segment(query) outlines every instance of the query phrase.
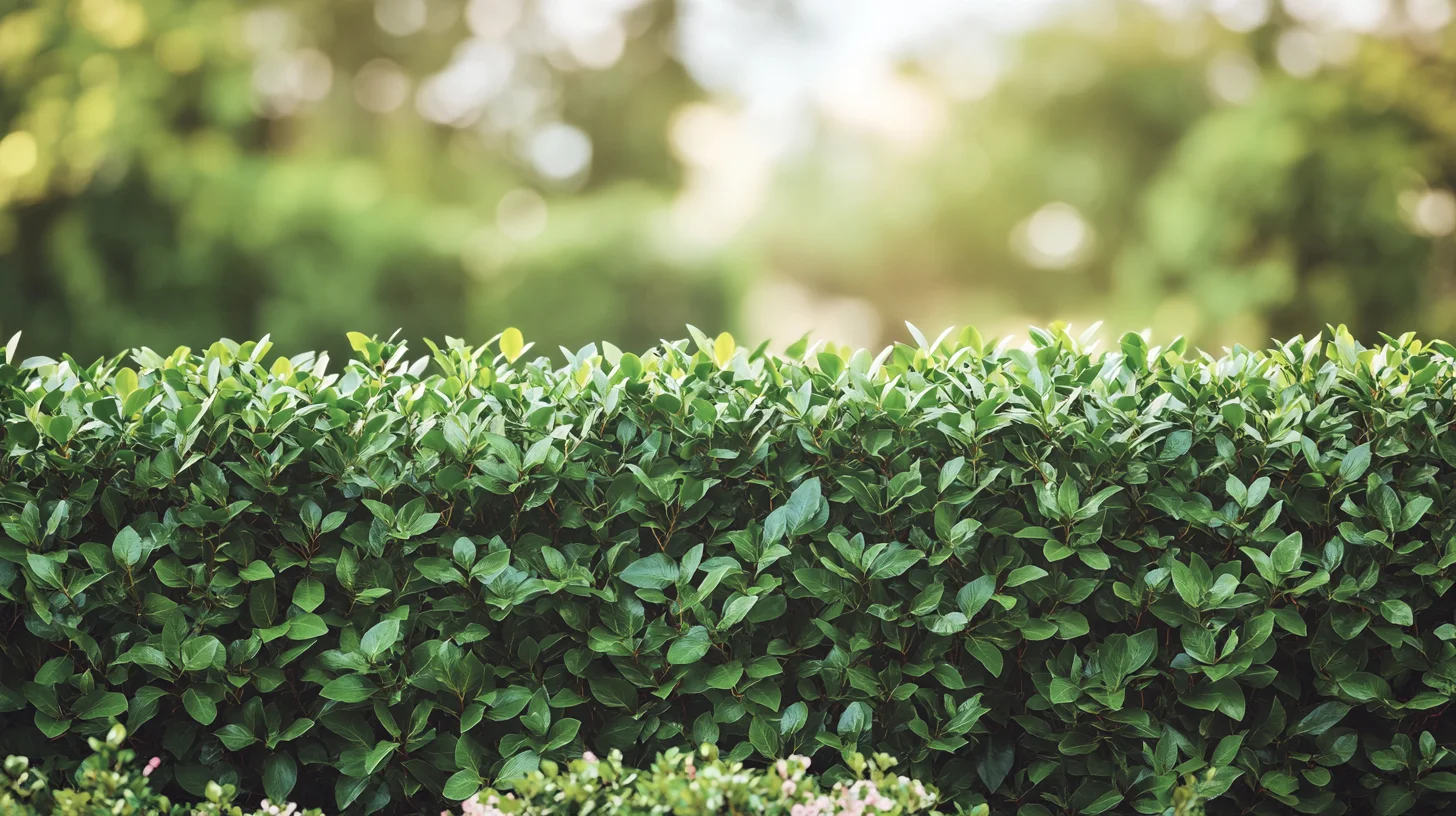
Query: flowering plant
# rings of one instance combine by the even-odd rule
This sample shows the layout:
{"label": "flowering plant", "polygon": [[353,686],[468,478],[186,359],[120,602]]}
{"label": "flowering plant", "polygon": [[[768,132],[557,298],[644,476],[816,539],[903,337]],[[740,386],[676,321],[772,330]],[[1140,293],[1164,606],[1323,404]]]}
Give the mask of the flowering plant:
{"label": "flowering plant", "polygon": [[[695,752],[668,749],[645,772],[625,768],[618,750],[601,759],[589,752],[563,769],[554,762],[542,762],[539,770],[514,782],[512,792],[482,791],[461,803],[461,816],[552,816],[570,813],[643,814],[752,814],[766,816],[901,816],[905,814],[936,814],[937,791],[921,782],[892,772],[897,760],[880,753],[869,759],[854,752],[845,758],[850,773],[831,778],[810,775],[810,758],[796,755],[778,760],[768,769],[754,769],[720,759],[715,747],[707,745]],[[970,809],[969,816],[987,816],[985,804]],[[440,816],[455,816],[447,809]]]}
{"label": "flowering plant", "polygon": [[[547,759],[536,771],[514,780],[510,791],[482,790],[459,803],[460,816],[702,816],[717,814],[743,816],[937,816],[938,791],[920,781],[894,772],[897,761],[887,755],[845,754],[845,765],[816,776],[810,773],[811,759],[797,754],[775,761],[768,768],[752,768],[720,758],[716,747],[707,744],[695,752],[670,749],[642,772],[626,767],[618,750],[601,759],[589,752],[564,767]],[[135,772],[136,752],[122,747],[126,731],[118,724],[103,740],[91,739],[92,754],[74,773],[74,787],[52,788],[47,776],[22,757],[8,757],[0,769],[0,816],[323,816],[319,810],[300,810],[296,804],[264,801],[251,810],[232,802],[238,792],[233,784],[208,783],[201,803],[176,803],[151,788],[152,778],[163,762],[154,756]],[[1212,772],[1202,780],[1190,775],[1171,794],[1172,805],[1161,816],[1203,816],[1201,785],[1212,781]],[[957,816],[990,816],[987,804],[957,806]],[[439,816],[457,816],[446,808]]]}
{"label": "flowering plant", "polygon": [[154,756],[138,771],[133,769],[137,759],[136,752],[123,747],[127,731],[120,725],[114,725],[104,740],[92,738],[88,741],[93,754],[82,762],[74,775],[74,787],[54,788],[45,773],[31,765],[25,757],[9,756],[0,768],[0,816],[323,816],[318,810],[299,811],[294,803],[275,805],[265,799],[258,810],[248,810],[232,802],[237,793],[235,786],[208,782],[204,801],[196,803],[175,803],[150,787],[151,778],[163,761]]}

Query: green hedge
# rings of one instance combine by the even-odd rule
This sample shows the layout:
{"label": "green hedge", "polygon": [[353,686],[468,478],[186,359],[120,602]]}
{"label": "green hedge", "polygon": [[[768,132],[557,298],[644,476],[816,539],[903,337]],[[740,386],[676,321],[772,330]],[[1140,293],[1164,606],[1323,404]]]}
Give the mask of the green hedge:
{"label": "green hedge", "polygon": [[342,365],[312,354],[270,359],[266,341],[94,362],[20,358],[12,340],[0,371],[4,458],[0,462],[0,729],[8,749],[65,765],[119,718],[139,750],[168,757],[163,778],[197,794],[210,779],[347,812],[411,813],[521,778],[543,763],[619,749],[636,765],[681,743],[715,743],[731,761],[809,754],[825,768],[848,750],[891,753],[959,804],[1024,815],[1163,812],[1179,776],[1195,772],[1216,813],[1434,813],[1456,808],[1456,718],[1440,717],[1456,689],[1452,423],[1456,348],[1403,336],[1367,350],[1345,333],[1217,358],[1127,335],[1105,355],[1055,328],[1034,332],[1028,349],[983,342],[973,330],[870,354],[798,343],[781,357],[701,335],[636,356],[606,344],[531,361],[517,331],[474,349],[454,340],[417,359],[400,344],[351,335],[358,357]]}

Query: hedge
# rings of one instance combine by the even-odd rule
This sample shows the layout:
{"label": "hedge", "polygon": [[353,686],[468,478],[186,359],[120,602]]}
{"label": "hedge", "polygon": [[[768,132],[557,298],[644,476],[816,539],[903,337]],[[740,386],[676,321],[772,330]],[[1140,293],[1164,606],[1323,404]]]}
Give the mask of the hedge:
{"label": "hedge", "polygon": [[1214,813],[1437,813],[1456,808],[1456,719],[1441,717],[1456,691],[1456,605],[1451,601],[1454,347],[1405,335],[1366,349],[1346,332],[1213,356],[1128,335],[1103,354],[1061,328],[1033,331],[1027,348],[982,340],[973,329],[870,353],[798,342],[780,356],[701,334],[636,355],[604,343],[536,359],[514,329],[477,348],[455,340],[413,358],[401,342],[350,335],[357,355],[340,367],[320,354],[270,358],[267,340],[95,361],[21,359],[12,340],[1,368],[0,729],[8,749],[66,767],[118,718],[136,750],[166,758],[159,780],[198,795],[210,779],[344,813],[413,813],[509,784],[550,762],[619,750],[637,766],[675,745],[714,743],[731,762],[809,755],[835,780],[845,752],[890,753],[957,805],[1022,815],[1163,813],[1180,776],[1195,773]]}
{"label": "hedge", "polygon": [[[869,760],[854,752],[845,757],[855,776],[828,786],[809,773],[810,759],[793,755],[762,770],[723,761],[714,747],[704,745],[698,753],[669,750],[644,771],[626,768],[618,751],[602,760],[589,753],[563,768],[545,759],[540,769],[518,779],[512,792],[484,791],[461,803],[462,816],[576,816],[583,813],[613,816],[736,814],[743,816],[938,816],[935,790],[894,772],[895,759],[879,754]],[[320,810],[299,810],[296,803],[263,801],[253,810],[234,803],[239,793],[233,785],[207,784],[201,802],[175,802],[150,786],[163,761],[155,756],[139,767],[135,751],[122,747],[128,735],[122,726],[114,725],[104,739],[88,738],[93,753],[76,770],[71,786],[54,785],[44,771],[31,766],[27,758],[10,755],[0,767],[0,816],[324,816]],[[1196,796],[1186,784],[1178,792],[1179,799],[1196,805]],[[987,806],[981,805],[968,816],[989,816]]]}

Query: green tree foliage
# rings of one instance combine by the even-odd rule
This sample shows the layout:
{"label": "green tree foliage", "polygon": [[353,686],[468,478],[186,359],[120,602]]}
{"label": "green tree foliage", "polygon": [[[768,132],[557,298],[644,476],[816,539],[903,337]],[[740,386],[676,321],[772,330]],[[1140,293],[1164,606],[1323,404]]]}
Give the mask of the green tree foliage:
{"label": "green tree foliage", "polygon": [[142,750],[166,757],[165,779],[198,796],[209,780],[346,812],[415,812],[592,752],[620,750],[631,764],[683,743],[714,743],[729,761],[769,762],[799,752],[828,767],[844,752],[889,752],[955,803],[1032,816],[1188,810],[1178,779],[1196,773],[1198,793],[1245,814],[1437,813],[1452,806],[1455,733],[1439,715],[1456,693],[1456,630],[1449,601],[1456,551],[1446,497],[1456,452],[1449,437],[1456,348],[1406,335],[1367,349],[1346,332],[1213,358],[1130,334],[1105,355],[1060,328],[1034,331],[1028,349],[983,340],[973,329],[929,339],[870,355],[800,342],[780,357],[699,333],[639,355],[592,344],[553,364],[512,328],[480,348],[453,341],[415,358],[403,344],[351,334],[355,356],[340,365],[319,354],[269,358],[269,343],[220,341],[201,353],[141,351],[91,364],[19,355],[12,340],[0,368],[0,622],[0,724],[9,748],[62,768],[118,718]]}
{"label": "green tree foliage", "polygon": [[[935,325],[972,320],[1014,330],[1031,320],[1102,319],[1122,328],[1178,332],[1208,346],[1312,333],[1328,322],[1346,323],[1363,340],[1407,326],[1440,337],[1452,332],[1456,283],[1449,226],[1430,233],[1415,218],[1422,196],[1433,192],[1444,208],[1456,179],[1453,173],[1449,33],[1373,36],[1319,30],[1280,16],[1247,35],[1228,32],[1207,16],[1171,21],[1137,0],[1116,4],[1115,26],[1059,25],[1035,32],[1018,43],[995,89],[983,100],[950,107],[945,136],[919,154],[880,161],[843,192],[841,157],[831,153],[784,181],[781,202],[757,234],[766,255],[822,291],[860,295],[889,318],[922,314]],[[1018,231],[1048,202],[1074,207],[1089,231],[1081,250],[1064,263],[1037,265],[1019,248]],[[1275,55],[1280,37],[1292,31],[1347,49],[1348,57],[1328,58],[1311,77],[1290,77]],[[1248,88],[1235,99],[1219,98],[1213,77],[1231,69]]]}
{"label": "green tree foliage", "polygon": [[[716,321],[726,320],[725,264],[674,259],[656,248],[651,215],[666,205],[676,173],[665,146],[667,117],[694,89],[658,46],[671,9],[653,2],[638,10],[634,46],[608,71],[547,71],[547,60],[513,43],[517,73],[537,77],[527,89],[542,96],[540,119],[563,118],[591,132],[596,160],[585,186],[553,187],[515,159],[514,134],[440,126],[422,118],[408,102],[392,113],[375,114],[354,101],[355,76],[372,60],[390,56],[412,83],[434,70],[469,34],[455,1],[428,4],[457,22],[405,38],[389,37],[374,22],[374,3],[307,2],[277,7],[241,0],[45,0],[0,13],[0,281],[0,328],[25,329],[38,348],[88,356],[143,342],[171,348],[226,334],[257,337],[267,327],[286,347],[348,349],[337,342],[348,328],[485,334],[509,315],[527,329],[576,345],[602,334],[644,345],[676,330],[685,311]],[[509,190],[540,187],[549,208],[545,232],[530,242],[515,241],[496,228],[497,204]],[[257,76],[298,70],[301,59],[329,92],[319,100],[276,100],[259,92]]]}
{"label": "green tree foliage", "polygon": [[1140,234],[1123,255],[1120,296],[1146,289],[1187,295],[1207,305],[1202,319],[1212,323],[1261,314],[1276,331],[1321,324],[1321,315],[1348,315],[1352,331],[1366,337],[1393,326],[1412,326],[1443,334],[1453,330],[1451,289],[1456,281],[1446,240],[1435,244],[1412,220],[1423,193],[1431,189],[1448,192],[1453,180],[1449,125],[1425,109],[1430,97],[1407,89],[1396,97],[1392,82],[1432,92],[1430,69],[1401,43],[1372,42],[1355,63],[1309,81],[1295,81],[1270,71],[1266,88],[1247,104],[1226,107],[1199,119],[1184,135],[1141,202]]}

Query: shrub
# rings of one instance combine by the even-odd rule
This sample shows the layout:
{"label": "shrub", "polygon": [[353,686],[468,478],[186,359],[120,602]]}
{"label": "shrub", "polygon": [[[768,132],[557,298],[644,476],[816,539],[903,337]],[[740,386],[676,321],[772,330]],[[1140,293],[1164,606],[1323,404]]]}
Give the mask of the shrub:
{"label": "shrub", "polygon": [[[461,805],[464,816],[566,816],[581,813],[626,814],[672,813],[693,816],[700,814],[762,814],[766,816],[856,816],[931,813],[937,795],[920,782],[892,772],[896,760],[881,754],[869,761],[854,751],[845,758],[854,776],[825,789],[808,772],[810,759],[796,755],[778,760],[766,770],[750,770],[741,764],[721,761],[715,748],[704,745],[699,753],[706,763],[699,765],[693,753],[672,749],[660,755],[645,773],[623,767],[619,750],[602,761],[590,753],[572,762],[564,774],[553,761],[543,761],[542,768],[515,783],[513,792],[502,794],[492,790],[473,796]],[[988,807],[980,804],[968,816],[988,816]]]}
{"label": "shrub", "polygon": [[[590,754],[572,762],[565,774],[552,760],[517,781],[513,792],[484,791],[461,803],[465,816],[551,816],[586,813],[608,816],[669,812],[686,816],[724,812],[768,816],[906,816],[920,812],[934,816],[935,792],[921,783],[890,772],[896,760],[880,754],[868,761],[855,752],[845,758],[856,776],[824,791],[808,772],[810,761],[800,755],[777,761],[771,769],[757,771],[721,761],[714,747],[702,746],[702,765],[690,754],[673,749],[660,756],[646,773],[625,768],[617,751],[603,761]],[[134,751],[122,748],[126,730],[116,724],[104,740],[88,739],[93,754],[80,764],[75,788],[57,789],[23,757],[7,757],[0,782],[0,816],[244,816],[244,809],[234,804],[235,787],[208,783],[202,803],[176,804],[150,789],[149,778],[162,763],[155,757],[136,772]],[[322,816],[318,810],[299,811],[294,803],[277,805],[264,800],[253,816]],[[970,812],[970,816],[989,816],[984,804]]]}
{"label": "shrub", "polygon": [[0,726],[9,747],[66,767],[119,717],[144,753],[171,757],[159,774],[197,796],[210,780],[349,812],[413,812],[522,780],[545,764],[618,749],[635,765],[683,742],[716,744],[729,762],[809,755],[829,766],[841,752],[891,753],[957,804],[1026,815],[1164,812],[1180,775],[1198,774],[1198,791],[1241,813],[1433,812],[1456,806],[1452,723],[1440,716],[1456,688],[1456,610],[1448,596],[1456,549],[1449,506],[1456,452],[1449,435],[1456,348],[1403,336],[1366,349],[1344,333],[1211,357],[1129,335],[1104,355],[1060,329],[1033,332],[1029,349],[984,342],[972,331],[870,354],[797,344],[781,357],[700,335],[635,356],[605,344],[531,362],[516,331],[475,349],[454,340],[413,360],[402,343],[352,336],[358,356],[336,371],[322,354],[267,360],[267,341],[95,361],[17,359],[12,341],[0,372],[3,415]]}
{"label": "shrub", "polygon": [[[161,759],[153,757],[138,771],[135,767],[136,752],[122,747],[127,733],[120,725],[113,725],[104,739],[88,738],[91,755],[81,762],[75,776],[75,787],[54,788],[42,770],[32,768],[26,757],[8,756],[0,770],[0,816],[244,816],[245,810],[232,802],[237,791],[233,786],[210,783],[204,787],[205,800],[197,803],[174,803],[165,796],[151,790],[148,778],[160,767]],[[253,816],[322,816],[318,810],[299,811],[292,802],[279,807],[264,800],[258,809],[245,812]]]}

